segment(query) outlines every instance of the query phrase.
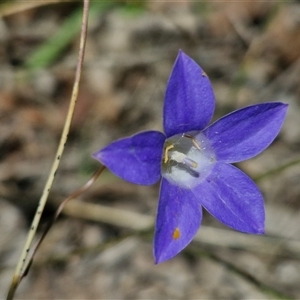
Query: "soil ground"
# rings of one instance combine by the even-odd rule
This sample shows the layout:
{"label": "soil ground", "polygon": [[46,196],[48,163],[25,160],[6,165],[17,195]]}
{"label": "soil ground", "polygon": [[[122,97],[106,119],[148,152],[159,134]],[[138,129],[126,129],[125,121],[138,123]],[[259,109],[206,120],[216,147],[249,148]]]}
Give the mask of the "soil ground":
{"label": "soil ground", "polygon": [[[104,172],[91,189],[75,201],[70,202],[40,248],[30,271],[19,287],[16,299],[279,299],[300,298],[300,169],[299,165],[300,133],[300,6],[298,1],[286,3],[276,1],[202,2],[189,1],[173,2],[165,1],[102,3],[92,0],[86,53],[78,102],[67,144],[41,224],[40,233],[60,202],[87,181],[100,165],[90,157],[92,153],[116,139],[143,130],[162,130],[162,107],[166,83],[179,48],[184,51],[203,67],[213,85],[217,101],[215,118],[246,105],[269,101],[281,101],[289,104],[288,116],[279,136],[265,152],[253,159],[237,165],[254,179],[264,195],[266,206],[266,235],[261,237],[245,235],[226,228],[207,214],[204,215],[203,226],[194,242],[174,259],[160,265],[154,265],[152,254],[153,225],[141,233],[143,222],[154,220],[157,204],[159,185],[145,187],[132,185]],[[0,299],[5,297],[18,258],[54,157],[64,122],[72,89],[78,51],[81,8],[80,2],[56,3],[24,9],[24,1],[8,2],[0,5],[0,141]],[[111,209],[107,216],[97,212],[101,205]]]}

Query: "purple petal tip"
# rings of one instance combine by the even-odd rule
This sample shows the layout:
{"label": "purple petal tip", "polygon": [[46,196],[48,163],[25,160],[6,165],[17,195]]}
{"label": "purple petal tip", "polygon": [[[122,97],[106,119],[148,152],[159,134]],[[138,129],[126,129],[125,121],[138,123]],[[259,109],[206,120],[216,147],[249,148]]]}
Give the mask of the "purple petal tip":
{"label": "purple petal tip", "polygon": [[167,137],[184,132],[195,130],[201,130],[207,126],[211,119],[214,111],[215,101],[213,89],[208,77],[198,64],[181,50],[180,50],[170,75],[166,90],[164,106],[164,130]]}
{"label": "purple petal tip", "polygon": [[144,131],[146,132],[141,132],[130,137],[124,138],[116,141],[94,153],[92,156],[104,165],[113,173],[123,179],[132,183],[144,185],[151,185],[155,183],[160,179],[161,159],[165,137],[161,132],[155,131]]}
{"label": "purple petal tip", "polygon": [[171,184],[164,178],[161,185],[159,204],[157,214],[154,242],[154,260],[156,265],[172,258],[182,251],[193,239],[199,229],[202,217],[202,209],[196,198],[190,190],[181,188],[175,185]]}

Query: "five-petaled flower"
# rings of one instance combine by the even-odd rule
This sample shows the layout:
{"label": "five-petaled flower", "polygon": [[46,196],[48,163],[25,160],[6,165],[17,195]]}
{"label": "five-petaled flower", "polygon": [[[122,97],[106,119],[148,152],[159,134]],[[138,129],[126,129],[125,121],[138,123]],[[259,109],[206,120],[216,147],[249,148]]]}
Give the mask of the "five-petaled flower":
{"label": "five-petaled flower", "polygon": [[123,179],[136,184],[151,185],[155,183],[162,177],[155,229],[154,246],[154,257],[157,264],[173,257],[189,244],[199,229],[202,217],[202,207],[224,224],[239,231],[256,234],[264,234],[264,223],[265,215],[262,195],[252,180],[240,170],[231,165],[255,156],[268,147],[278,134],[286,114],[287,104],[272,102],[253,105],[235,111],[225,116],[208,126],[214,113],[215,101],[213,90],[207,74],[189,57],[180,50],[168,82],[165,97],[163,116],[164,133],[156,131],[146,131],[115,141],[92,155],[115,174]]}

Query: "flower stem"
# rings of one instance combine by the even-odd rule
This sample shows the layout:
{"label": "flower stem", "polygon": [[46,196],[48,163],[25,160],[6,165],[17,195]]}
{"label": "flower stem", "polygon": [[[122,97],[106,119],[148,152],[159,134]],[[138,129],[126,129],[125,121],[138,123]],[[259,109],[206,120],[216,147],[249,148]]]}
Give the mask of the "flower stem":
{"label": "flower stem", "polygon": [[12,280],[7,297],[7,300],[13,300],[15,292],[22,278],[20,274],[24,274],[25,269],[24,268],[28,263],[28,254],[30,249],[43,211],[48,198],[49,193],[61,159],[68,136],[69,131],[71,124],[78,95],[83,62],[86,42],[88,20],[89,4],[90,0],[84,0],[84,5],[80,41],[80,45],[77,64],[75,78],[68,111],[64,126],[59,144],[52,166],[37,208],[36,213],[31,224],[23,250],[21,254],[14,274]]}

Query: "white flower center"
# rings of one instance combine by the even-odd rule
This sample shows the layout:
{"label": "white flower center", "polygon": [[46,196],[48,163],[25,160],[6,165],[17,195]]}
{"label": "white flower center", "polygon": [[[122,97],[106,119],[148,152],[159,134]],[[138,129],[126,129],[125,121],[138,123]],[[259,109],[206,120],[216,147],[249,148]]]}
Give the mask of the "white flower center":
{"label": "white flower center", "polygon": [[162,176],[172,183],[184,188],[192,188],[199,183],[209,174],[215,163],[215,155],[209,144],[209,140],[201,133],[197,132],[190,132],[183,134],[175,135],[166,140],[164,147],[164,155],[162,165]]}

